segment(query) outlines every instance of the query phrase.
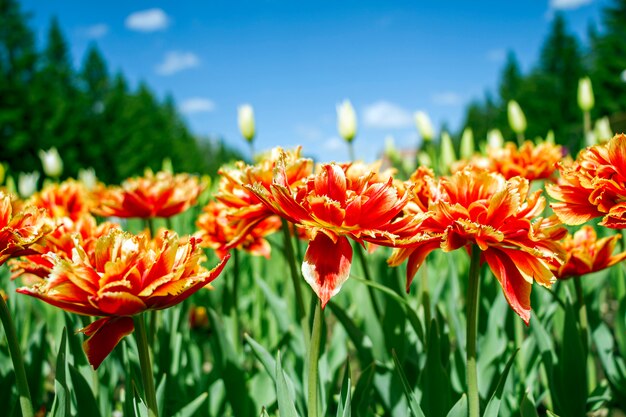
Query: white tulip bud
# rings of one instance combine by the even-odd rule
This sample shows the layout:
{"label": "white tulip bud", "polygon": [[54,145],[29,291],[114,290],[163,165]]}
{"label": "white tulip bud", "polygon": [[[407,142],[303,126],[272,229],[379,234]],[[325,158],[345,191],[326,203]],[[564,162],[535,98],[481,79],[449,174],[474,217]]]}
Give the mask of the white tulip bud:
{"label": "white tulip bud", "polygon": [[555,135],[553,130],[549,130],[546,136],[545,141],[547,143],[553,145],[556,143],[555,140]]}
{"label": "white tulip bud", "polygon": [[63,168],[63,163],[59,154],[56,148],[52,147],[47,151],[39,150],[39,156],[41,160],[44,172],[48,177],[57,178],[62,174]]}
{"label": "white tulip bud", "polygon": [[578,89],[578,106],[582,111],[587,112],[591,110],[594,106],[594,96],[591,81],[589,77],[584,77],[579,80]]}
{"label": "white tulip bud", "polygon": [[88,190],[93,190],[97,183],[97,179],[94,168],[83,169],[81,168],[78,173],[79,181],[83,183]]}
{"label": "white tulip bud", "polygon": [[498,129],[491,129],[487,134],[487,146],[490,148],[495,149],[499,149],[503,147],[504,145],[504,139],[500,130]]}
{"label": "white tulip bud", "polygon": [[472,128],[466,127],[463,132],[460,143],[460,155],[462,159],[471,159],[475,152],[474,136],[473,133]]}
{"label": "white tulip bud", "polygon": [[419,151],[417,159],[419,164],[423,166],[432,167],[432,161],[430,157],[427,152],[421,151]]}
{"label": "white tulip bud", "polygon": [[339,133],[345,141],[350,142],[353,140],[356,135],[357,129],[357,120],[355,111],[350,101],[349,100],[345,100],[336,106],[337,116],[337,128]]}
{"label": "white tulip bud", "polygon": [[626,83],[626,69],[625,69],[621,72],[620,77],[620,79],[624,82]]}
{"label": "white tulip bud", "polygon": [[609,141],[614,135],[614,133],[610,125],[609,118],[605,116],[605,117],[601,118],[596,121],[594,130],[598,141],[601,142]]}
{"label": "white tulip bud", "polygon": [[20,195],[24,198],[29,197],[37,191],[38,187],[38,181],[40,176],[39,172],[35,171],[30,173],[20,173],[18,177],[18,191]]}
{"label": "white tulip bud", "polygon": [[524,133],[527,127],[527,124],[525,116],[521,108],[517,102],[513,100],[509,101],[507,110],[509,124],[511,128],[516,134],[520,134]]}
{"label": "white tulip bud", "polygon": [[429,115],[422,111],[417,111],[415,114],[415,120],[417,128],[425,143],[433,140],[434,136],[434,131]]}
{"label": "white tulip bud", "polygon": [[456,156],[452,139],[448,132],[443,131],[441,136],[440,161],[440,168],[449,171],[454,162],[456,162]]}
{"label": "white tulip bud", "polygon": [[252,106],[248,104],[245,104],[238,107],[238,121],[239,129],[242,135],[248,142],[252,142],[255,136],[255,127],[254,112]]}

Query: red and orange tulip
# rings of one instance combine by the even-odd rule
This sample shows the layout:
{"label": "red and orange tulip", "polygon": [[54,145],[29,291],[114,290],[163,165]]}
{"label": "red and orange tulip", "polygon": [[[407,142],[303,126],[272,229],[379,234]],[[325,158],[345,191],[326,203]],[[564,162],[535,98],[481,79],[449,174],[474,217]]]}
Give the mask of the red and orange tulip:
{"label": "red and orange tulip", "polygon": [[598,271],[612,266],[626,258],[626,251],[613,255],[614,250],[617,242],[620,238],[620,235],[615,235],[599,239],[593,227],[586,225],[572,235],[568,234],[562,242],[562,245],[566,253],[565,262],[557,268],[554,268],[554,273],[558,279],[565,279],[580,276]]}
{"label": "red and orange tulip", "polygon": [[396,185],[391,177],[383,181],[376,171],[365,171],[360,168],[351,173],[350,164],[322,164],[314,175],[310,176],[299,185],[291,183],[284,157],[276,166],[274,178],[269,186],[259,183],[246,184],[247,189],[253,192],[268,209],[295,224],[308,229],[311,239],[307,248],[302,267],[303,276],[319,297],[323,306],[338,292],[349,275],[352,257],[352,249],[348,236],[362,244],[366,241],[381,245],[391,246],[413,234],[420,220],[418,216],[397,219],[409,198],[409,193],[402,187]]}
{"label": "red and orange tulip", "polygon": [[0,191],[0,265],[4,264],[9,258],[14,257],[35,254],[42,251],[42,244],[45,236],[54,229],[54,225],[51,219],[48,218],[44,209],[39,209],[31,205],[23,206],[19,211],[14,212],[13,200],[10,195]]}
{"label": "red and orange tulip", "polygon": [[388,263],[395,267],[408,258],[407,275],[407,290],[416,273],[429,253],[438,248],[447,252],[474,244],[481,248],[481,261],[487,263],[500,283],[510,307],[528,324],[530,317],[530,297],[531,285],[534,280],[544,286],[550,286],[555,278],[548,265],[561,263],[562,249],[558,242],[567,232],[554,218],[545,219],[537,217],[546,205],[539,191],[529,194],[529,180],[517,177],[507,180],[499,174],[465,169],[449,177],[444,177],[436,184],[426,170],[413,177],[417,182],[415,189],[423,191],[424,195],[418,193],[412,204],[407,205],[407,210],[420,215],[429,214],[419,228],[425,235],[418,236],[414,243],[395,249]]}
{"label": "red and orange tulip", "polygon": [[614,136],[608,143],[587,148],[581,152],[573,163],[559,165],[561,177],[556,185],[547,186],[547,193],[558,202],[550,205],[563,223],[571,225],[578,225],[597,217],[603,217],[600,224],[609,228],[622,229],[626,228],[626,134],[620,134]]}
{"label": "red and orange tulip", "polygon": [[[203,213],[197,218],[196,225],[200,231],[196,233],[197,237],[201,239],[201,245],[215,250],[218,256],[222,257],[225,253],[237,236],[235,227],[236,221],[233,217],[228,215],[228,210],[222,203],[211,201],[203,209]],[[281,225],[280,219],[273,215],[263,220],[252,229],[249,234],[244,236],[235,247],[245,251],[255,256],[262,256],[269,258],[271,250],[269,243],[264,237],[280,229]]]}
{"label": "red and orange tulip", "polygon": [[30,198],[28,202],[40,208],[44,208],[50,217],[55,218],[67,217],[74,221],[76,221],[84,215],[89,213],[94,204],[90,193],[82,183],[70,179],[60,183],[51,183],[47,185],[40,191],[36,193]]}
{"label": "red and orange tulip", "polygon": [[164,170],[155,174],[148,170],[143,177],[130,178],[123,182],[121,186],[110,187],[94,191],[94,196],[99,203],[92,210],[95,214],[107,217],[112,216],[124,218],[136,217],[141,218],[147,218],[160,217],[167,218],[183,212],[196,202],[199,195],[206,186],[198,177],[187,174],[173,174]]}
{"label": "red and orange tulip", "polygon": [[36,297],[50,304],[70,312],[92,316],[104,316],[80,331],[89,337],[83,345],[91,366],[97,368],[124,336],[130,334],[134,328],[132,316],[148,310],[164,309],[179,303],[212,281],[220,274],[229,256],[225,256],[216,267],[209,271],[200,265],[204,257],[196,238],[180,239],[173,233],[165,231],[152,240],[145,234],[136,236],[118,229],[113,229],[95,241],[94,250],[89,252],[79,242],[74,246],[71,259],[52,253],[44,254],[53,266],[50,275],[31,286],[19,288],[18,292]]}

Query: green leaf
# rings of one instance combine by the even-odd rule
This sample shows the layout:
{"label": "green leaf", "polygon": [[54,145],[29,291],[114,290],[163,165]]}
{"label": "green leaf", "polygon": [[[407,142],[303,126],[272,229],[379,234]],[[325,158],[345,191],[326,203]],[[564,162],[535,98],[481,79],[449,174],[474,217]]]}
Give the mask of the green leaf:
{"label": "green leaf", "polygon": [[277,394],[278,407],[281,417],[298,417],[298,416],[293,399],[290,394],[286,384],[285,375],[282,369],[280,354],[280,352],[277,352],[275,375],[276,390]]}
{"label": "green leaf", "polygon": [[356,349],[361,363],[370,363],[374,360],[372,347],[373,343],[369,336],[359,329],[348,314],[340,307],[331,300],[327,305],[345,330]]}
{"label": "green leaf", "polygon": [[156,391],[157,407],[162,413],[164,409],[165,411],[165,395],[167,380],[167,375],[163,374],[161,379],[157,386]]}
{"label": "green leaf", "polygon": [[76,400],[76,404],[77,414],[83,416],[92,416],[96,417],[101,415],[97,402],[88,382],[80,372],[80,371],[71,364],[69,364],[69,371]]}
{"label": "green leaf", "polygon": [[[526,392],[524,396],[520,407],[520,411],[521,417],[538,417],[535,404],[530,393]],[[580,414],[583,415],[585,414]]]}
{"label": "green leaf", "polygon": [[512,354],[507,362],[498,382],[498,384],[486,407],[483,417],[498,417],[501,400],[504,389],[508,375],[514,361],[515,356],[519,351],[518,347]]}
{"label": "green leaf", "polygon": [[203,393],[191,402],[185,406],[174,415],[174,417],[190,417],[194,415],[194,414],[202,405],[208,398],[208,393]]}
{"label": "green leaf", "polygon": [[466,395],[462,394],[460,398],[454,406],[450,410],[446,417],[467,417],[468,413],[468,404]]}
{"label": "green leaf", "polygon": [[337,417],[351,417],[351,379],[349,362],[346,363],[339,401],[338,406],[337,413]]}
{"label": "green leaf", "polygon": [[363,370],[356,385],[352,398],[352,413],[357,416],[362,416],[366,415],[372,397],[371,392],[372,384],[376,370],[376,366],[375,362],[373,362]]}
{"label": "green leaf", "polygon": [[51,410],[51,416],[56,417],[71,417],[71,402],[70,393],[67,384],[66,374],[67,360],[67,330],[64,326],[62,333],[56,364],[55,383],[55,396]]}
{"label": "green leaf", "polygon": [[426,361],[423,369],[420,375],[419,384],[422,394],[420,405],[422,409],[428,416],[439,417],[445,417],[452,406],[452,396],[450,379],[447,372],[442,363],[441,354],[439,332],[436,320],[432,319],[431,324],[426,355],[427,355]]}
{"label": "green leaf", "polygon": [[394,350],[393,354],[393,358],[395,366],[396,371],[399,376],[400,377],[405,394],[409,403],[409,407],[411,411],[413,417],[426,417],[420,406],[402,369],[402,366],[397,357],[397,356]]}

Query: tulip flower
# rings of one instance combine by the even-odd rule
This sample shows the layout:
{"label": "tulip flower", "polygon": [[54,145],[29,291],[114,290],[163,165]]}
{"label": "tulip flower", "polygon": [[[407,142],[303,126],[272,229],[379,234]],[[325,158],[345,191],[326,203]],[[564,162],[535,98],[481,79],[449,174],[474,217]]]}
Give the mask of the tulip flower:
{"label": "tulip flower", "polygon": [[591,81],[589,77],[584,77],[579,80],[578,89],[578,96],[577,94],[579,108],[584,112],[589,112],[593,108],[595,103],[594,98]]}
{"label": "tulip flower", "polygon": [[21,197],[25,198],[29,197],[37,191],[39,178],[40,176],[39,172],[34,171],[31,173],[20,173],[18,177],[18,191]]}
{"label": "tulip flower", "polygon": [[475,152],[474,137],[473,132],[471,128],[467,127],[463,131],[460,143],[460,157],[463,159],[469,159],[473,156]]}
{"label": "tulip flower", "polygon": [[238,107],[238,123],[239,129],[242,135],[248,142],[252,142],[255,136],[255,123],[253,107],[249,104],[245,104]]}
{"label": "tulip flower", "polygon": [[607,142],[613,137],[614,133],[611,128],[609,118],[605,116],[597,120],[596,120],[594,132],[597,139],[599,143]]}
{"label": "tulip flower", "polygon": [[451,167],[456,161],[456,156],[452,139],[448,132],[443,132],[441,137],[440,152],[440,157],[439,161],[441,165],[441,169],[449,172]]}
{"label": "tulip flower", "polygon": [[515,133],[519,135],[523,135],[527,127],[527,124],[525,116],[520,106],[515,100],[508,101],[507,112],[509,124],[511,128]]}
{"label": "tulip flower", "polygon": [[83,345],[90,364],[96,369],[122,339],[134,330],[133,317],[147,310],[158,310],[168,308],[181,302],[214,280],[222,271],[229,255],[225,256],[211,271],[199,265],[205,258],[196,238],[180,239],[175,234],[165,231],[152,240],[145,234],[136,236],[118,229],[111,229],[109,233],[97,239],[91,251],[79,242],[75,245],[71,259],[51,252],[43,256],[52,264],[51,274],[30,287],[21,287],[16,291],[40,299],[66,311],[83,315],[102,317],[81,330],[88,338]]}
{"label": "tulip flower", "polygon": [[488,131],[487,136],[487,147],[496,149],[504,146],[504,139],[502,134],[500,130],[496,128],[497,129],[492,129]]}
{"label": "tulip flower", "polygon": [[422,137],[424,142],[431,142],[434,138],[434,130],[430,119],[427,113],[418,110],[415,114],[415,120],[418,131]]}
{"label": "tulip flower", "polygon": [[48,215],[52,218],[57,218],[68,217],[74,221],[89,213],[94,204],[88,191],[82,183],[70,179],[60,183],[52,183],[48,184],[40,191],[34,194],[29,200],[30,203],[37,207],[45,209]]}
{"label": "tulip flower", "polygon": [[81,183],[83,183],[87,190],[91,191],[95,189],[98,183],[98,180],[94,168],[86,168],[88,169],[80,168],[78,174],[78,178]]}
{"label": "tulip flower", "polygon": [[357,120],[355,111],[350,101],[345,99],[343,102],[337,105],[337,128],[339,133],[343,139],[347,142],[352,142],[357,132]]}
{"label": "tulip flower", "polygon": [[56,148],[52,147],[47,151],[40,150],[39,154],[42,164],[44,173],[49,177],[53,178],[57,178],[61,176],[63,169],[63,163],[59,154]]}

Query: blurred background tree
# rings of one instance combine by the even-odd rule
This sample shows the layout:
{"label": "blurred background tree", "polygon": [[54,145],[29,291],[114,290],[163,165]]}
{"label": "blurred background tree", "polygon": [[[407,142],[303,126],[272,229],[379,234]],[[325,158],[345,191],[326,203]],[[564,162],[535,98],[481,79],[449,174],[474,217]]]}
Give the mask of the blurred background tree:
{"label": "blurred background tree", "polygon": [[104,58],[96,46],[92,44],[87,50],[80,69],[73,68],[68,45],[57,20],[52,19],[43,50],[37,50],[32,30],[27,25],[29,15],[21,11],[17,0],[0,0],[0,160],[9,164],[11,170],[16,172],[40,170],[41,164],[37,154],[39,149],[57,148],[64,162],[64,177],[76,177],[80,168],[93,167],[98,177],[105,182],[118,182],[130,176],[142,174],[145,168],[160,169],[165,158],[169,158],[175,170],[214,175],[223,163],[242,156],[224,144],[223,140],[195,137],[189,130],[177,110],[174,100],[170,97],[160,100],[145,83],[139,83],[136,89],[131,89],[122,72],[111,76]]}

